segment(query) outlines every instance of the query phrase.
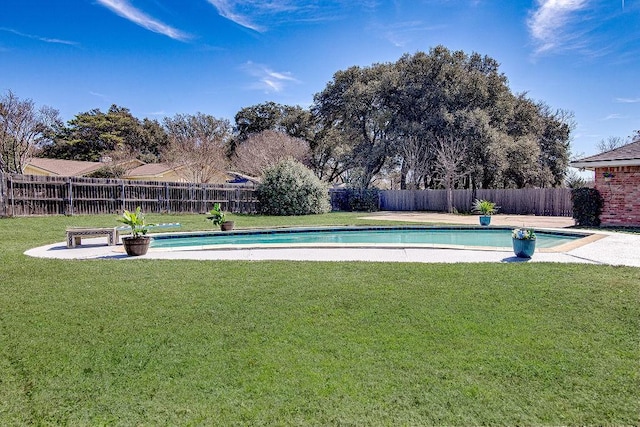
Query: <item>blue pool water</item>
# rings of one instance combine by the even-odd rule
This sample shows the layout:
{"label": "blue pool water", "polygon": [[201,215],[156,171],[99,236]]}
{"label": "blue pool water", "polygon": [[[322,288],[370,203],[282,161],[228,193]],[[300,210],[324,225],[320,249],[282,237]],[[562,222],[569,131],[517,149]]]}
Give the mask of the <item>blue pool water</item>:
{"label": "blue pool water", "polygon": [[[252,230],[225,232],[185,233],[155,236],[151,244],[151,248],[186,248],[215,247],[221,245],[234,245],[246,247],[268,245],[322,245],[326,244],[343,245],[414,245],[444,245],[477,246],[498,248],[511,247],[511,228],[503,228],[425,227],[414,226],[410,227],[349,227],[304,229],[296,228],[286,229]],[[579,234],[536,231],[537,237],[536,248],[550,248],[585,237],[583,234]]]}

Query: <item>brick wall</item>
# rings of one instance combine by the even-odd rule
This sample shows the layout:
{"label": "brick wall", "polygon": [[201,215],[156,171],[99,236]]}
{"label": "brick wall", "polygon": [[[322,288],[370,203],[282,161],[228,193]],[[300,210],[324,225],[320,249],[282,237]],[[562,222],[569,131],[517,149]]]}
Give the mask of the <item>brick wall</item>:
{"label": "brick wall", "polygon": [[601,216],[601,223],[605,226],[640,226],[640,166],[628,166],[622,167],[595,168],[595,187],[601,194],[604,200],[603,212]]}

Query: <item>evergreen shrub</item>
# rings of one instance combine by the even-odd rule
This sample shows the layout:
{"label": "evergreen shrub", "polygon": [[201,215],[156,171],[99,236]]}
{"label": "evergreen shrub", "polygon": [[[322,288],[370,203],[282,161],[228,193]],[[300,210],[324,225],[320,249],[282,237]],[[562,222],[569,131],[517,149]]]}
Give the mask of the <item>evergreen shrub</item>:
{"label": "evergreen shrub", "polygon": [[319,214],[329,212],[331,208],[327,185],[320,181],[314,173],[302,164],[292,159],[288,159],[280,162],[265,171],[261,183],[256,190],[261,214],[282,216],[295,215]]}
{"label": "evergreen shrub", "polygon": [[379,211],[379,189],[365,189],[347,188],[345,189],[337,190],[334,194],[334,204],[340,211],[365,212]]}
{"label": "evergreen shrub", "polygon": [[604,203],[604,201],[598,190],[593,188],[577,188],[572,190],[571,195],[573,206],[573,216],[577,226],[600,226],[600,217]]}

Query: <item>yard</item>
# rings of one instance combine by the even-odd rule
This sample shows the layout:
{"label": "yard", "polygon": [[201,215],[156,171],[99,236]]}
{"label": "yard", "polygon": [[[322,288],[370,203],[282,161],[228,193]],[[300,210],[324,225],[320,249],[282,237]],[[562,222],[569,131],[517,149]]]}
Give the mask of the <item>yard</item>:
{"label": "yard", "polygon": [[[121,260],[72,261],[35,259],[21,255],[28,248],[64,240],[65,225],[115,226],[115,215],[0,219],[0,425],[46,424],[337,425],[638,425],[640,418],[640,269],[572,264],[409,264],[391,263],[241,262]],[[237,226],[348,224],[373,223],[345,213],[289,218],[234,216]],[[201,215],[149,216],[151,222],[181,222],[184,230],[208,228]]]}

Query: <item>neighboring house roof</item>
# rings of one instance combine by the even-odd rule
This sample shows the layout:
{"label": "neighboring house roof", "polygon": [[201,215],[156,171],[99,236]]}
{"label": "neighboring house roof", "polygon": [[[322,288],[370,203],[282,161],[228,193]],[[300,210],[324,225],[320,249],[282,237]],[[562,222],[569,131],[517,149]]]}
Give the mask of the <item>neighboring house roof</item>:
{"label": "neighboring house roof", "polygon": [[229,178],[226,183],[235,184],[248,184],[246,183],[255,184],[260,184],[261,180],[258,178],[247,175],[238,172],[226,171]]}
{"label": "neighboring house roof", "polygon": [[[43,173],[50,176],[77,177],[88,175],[103,167],[109,166],[109,163],[103,162],[95,162],[42,158],[32,158],[27,165],[30,168],[39,170]],[[178,172],[184,166],[173,167],[166,163],[152,163],[146,164],[137,159],[133,159],[116,163],[116,165],[124,167],[127,171],[123,177],[124,179],[135,180],[173,180],[184,181],[184,178],[180,177]],[[221,178],[233,183],[251,183],[256,184],[260,182],[259,179],[235,172],[221,172]]]}
{"label": "neighboring house roof", "polygon": [[139,166],[145,165],[145,162],[142,161],[138,159],[130,159],[126,160],[116,161],[112,163],[110,162],[101,161],[101,163],[105,166],[117,166],[123,168],[127,170],[130,170]]}
{"label": "neighboring house roof", "polygon": [[83,176],[97,170],[104,166],[104,164],[99,162],[78,161],[46,158],[32,158],[27,165],[41,170],[55,176]]}
{"label": "neighboring house roof", "polygon": [[[104,167],[112,166],[111,162],[99,162],[81,161],[57,159],[45,158],[32,158],[27,165],[33,168],[38,169],[52,176],[85,176]],[[126,161],[115,162],[114,165],[122,167],[126,169],[133,169],[145,163],[137,159],[124,160]]]}
{"label": "neighboring house roof", "polygon": [[613,150],[571,162],[570,165],[577,168],[592,169],[598,167],[623,166],[640,166],[640,139],[637,139],[636,141]]}
{"label": "neighboring house roof", "polygon": [[163,163],[152,163],[148,164],[144,164],[128,171],[125,176],[128,177],[160,177],[164,175],[168,172],[174,171],[174,168],[167,164]]}

